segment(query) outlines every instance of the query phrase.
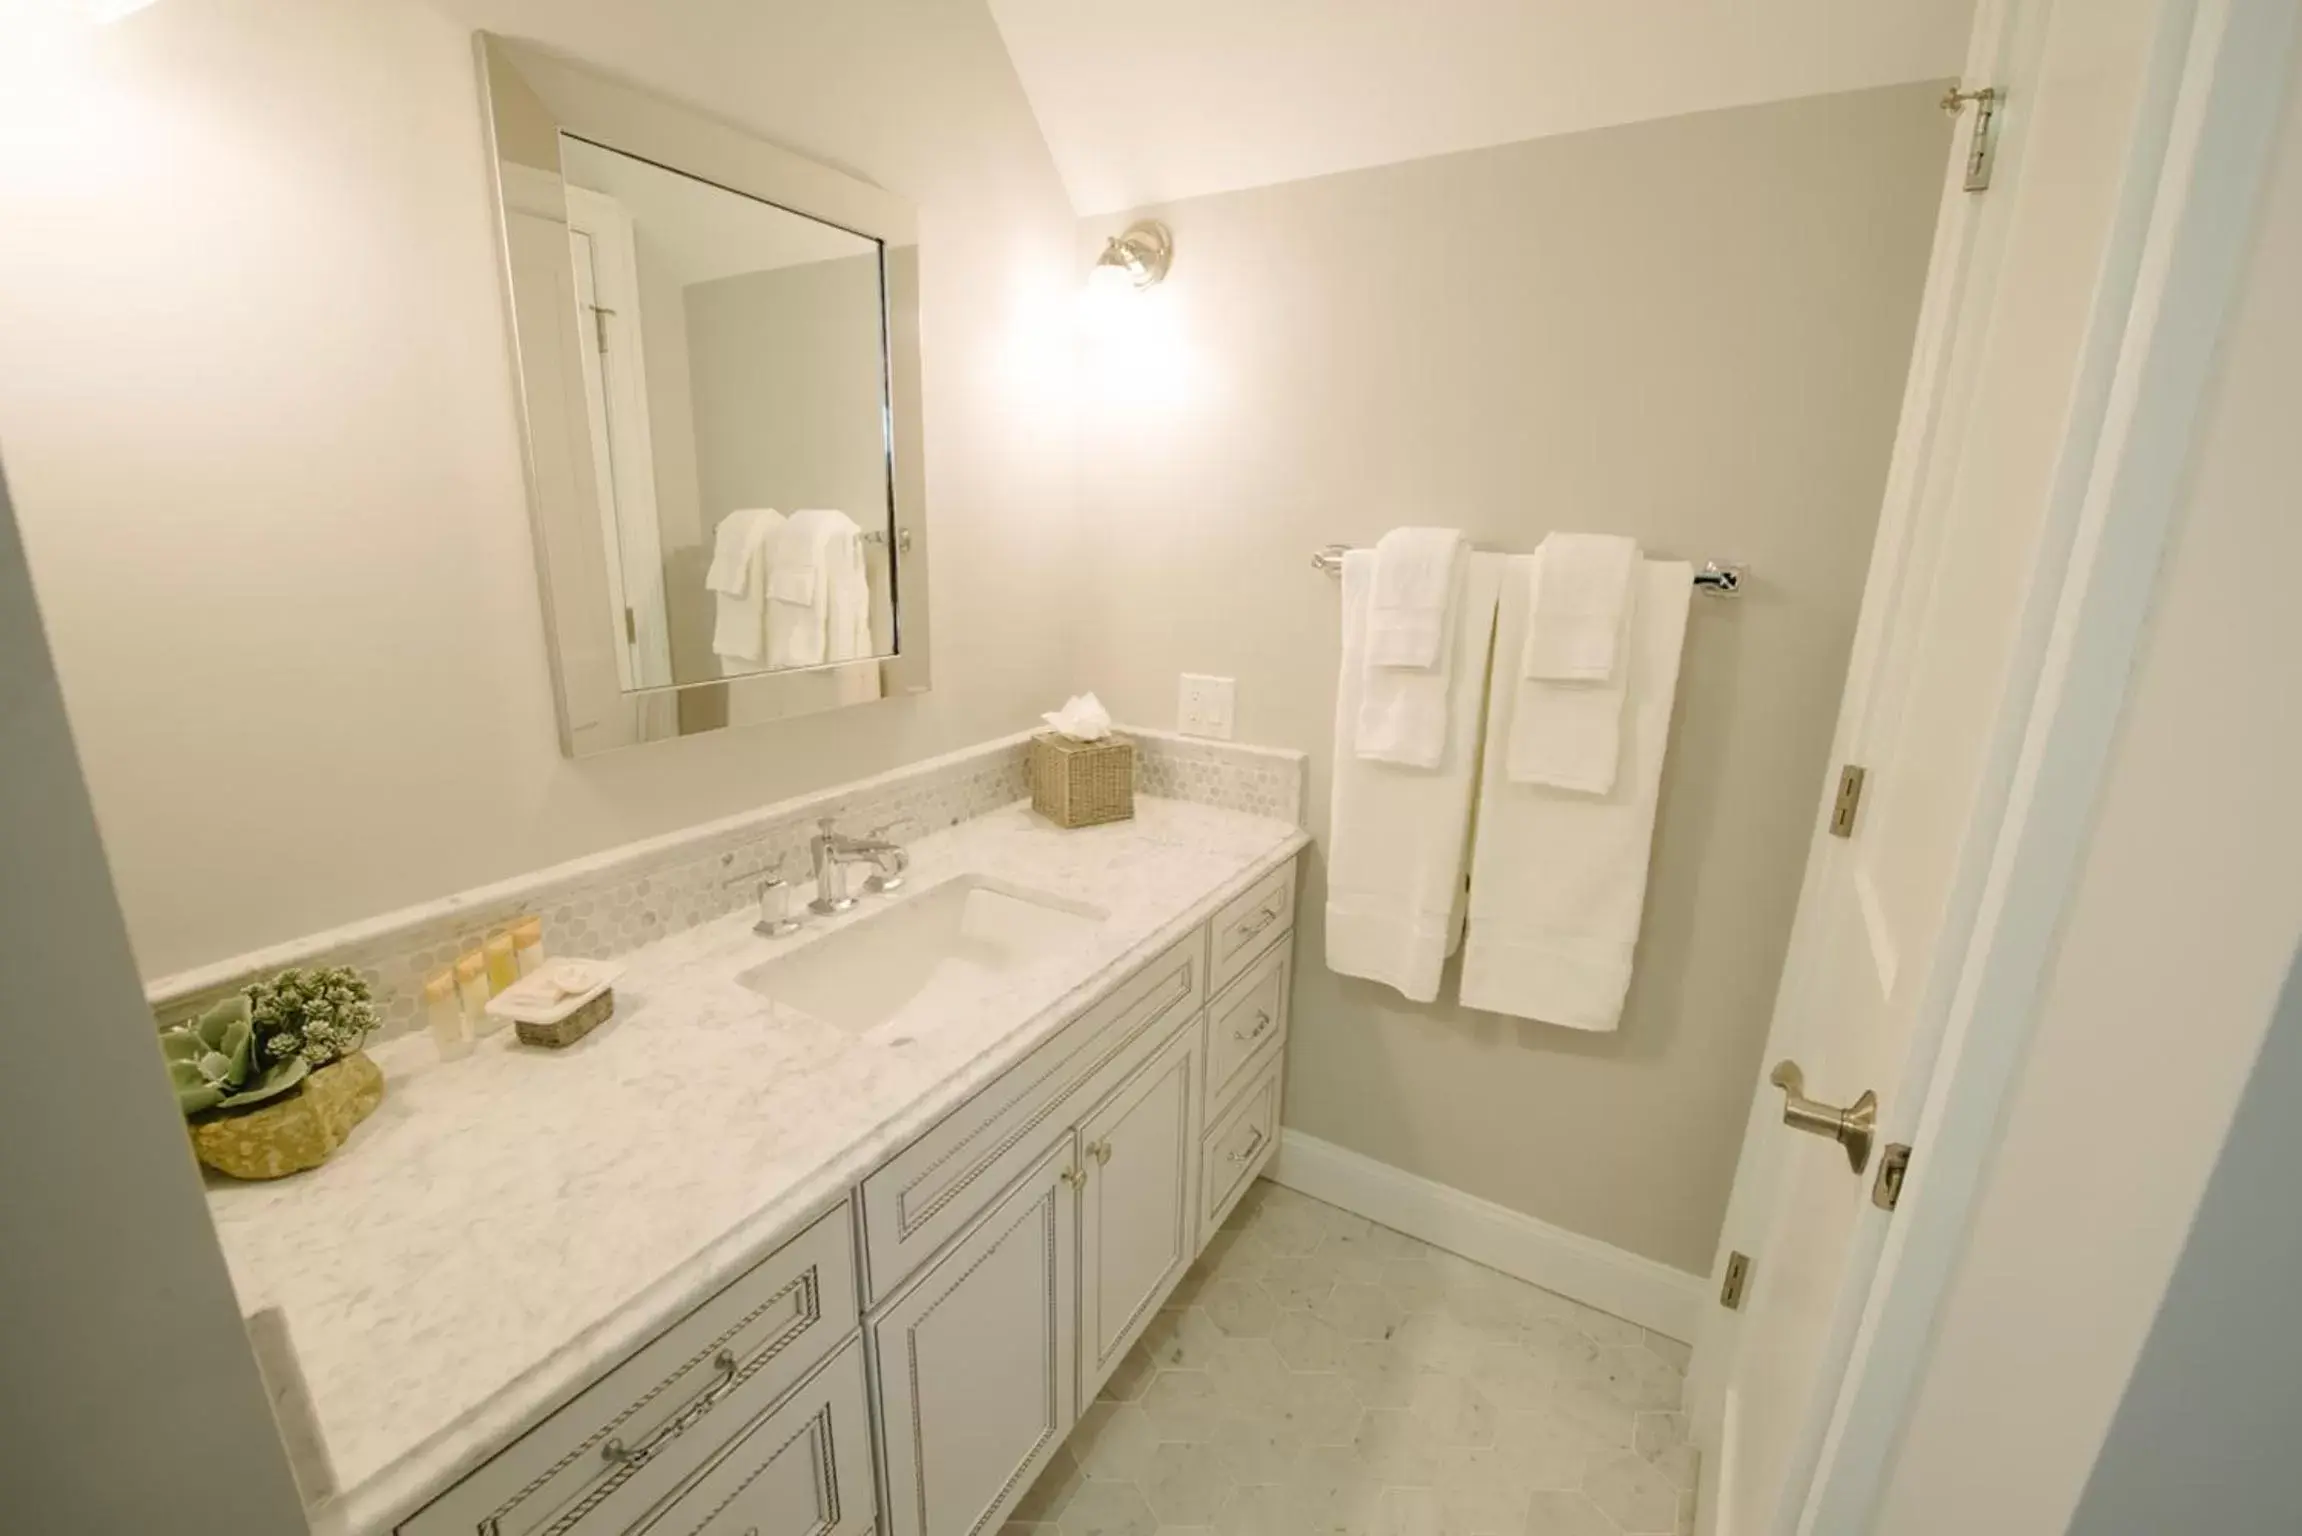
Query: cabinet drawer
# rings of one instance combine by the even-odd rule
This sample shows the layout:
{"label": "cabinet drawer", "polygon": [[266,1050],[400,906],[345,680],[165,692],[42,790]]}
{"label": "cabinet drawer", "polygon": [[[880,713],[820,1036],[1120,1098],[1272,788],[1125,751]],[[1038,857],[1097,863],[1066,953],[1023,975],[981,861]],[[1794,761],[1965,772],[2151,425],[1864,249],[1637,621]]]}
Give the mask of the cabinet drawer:
{"label": "cabinet drawer", "polygon": [[1291,945],[1279,944],[1261,955],[1228,987],[1210,1008],[1206,1102],[1212,1117],[1221,1113],[1245,1078],[1250,1064],[1268,1047],[1283,1040],[1287,1031],[1292,955]]}
{"label": "cabinet drawer", "polygon": [[786,1399],[754,1421],[639,1531],[639,1536],[864,1536],[876,1527],[862,1344],[857,1338]]}
{"label": "cabinet drawer", "polygon": [[400,1527],[403,1536],[607,1536],[624,1532],[855,1332],[858,1323],[850,1209],[845,1202],[597,1381]]}
{"label": "cabinet drawer", "polygon": [[1178,1022],[1195,1012],[1206,995],[1202,935],[1196,931],[1160,955],[1011,1069],[908,1145],[862,1182],[862,1211],[868,1284],[874,1304],[961,1230],[1034,1160],[1047,1132],[1064,1123],[1054,1118],[1091,1104],[1142,1063]]}
{"label": "cabinet drawer", "polygon": [[1278,1135],[1283,1059],[1274,1047],[1256,1058],[1250,1085],[1207,1135],[1202,1153],[1203,1234],[1212,1234],[1274,1152]]}
{"label": "cabinet drawer", "polygon": [[1294,906],[1295,860],[1291,860],[1223,907],[1213,921],[1209,987],[1218,992],[1276,941],[1291,931]]}

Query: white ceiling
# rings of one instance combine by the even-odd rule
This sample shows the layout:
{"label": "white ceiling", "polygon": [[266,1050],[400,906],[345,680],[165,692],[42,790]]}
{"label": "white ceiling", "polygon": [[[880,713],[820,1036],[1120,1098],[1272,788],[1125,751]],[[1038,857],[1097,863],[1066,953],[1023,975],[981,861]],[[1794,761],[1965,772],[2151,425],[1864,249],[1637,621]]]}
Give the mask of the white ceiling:
{"label": "white ceiling", "polygon": [[750,197],[583,141],[562,139],[563,170],[570,182],[613,196],[633,219],[639,240],[664,260],[675,280],[684,287],[734,276],[864,254],[875,248],[869,239]]}
{"label": "white ceiling", "polygon": [[988,0],[1075,207],[1088,214],[1632,121],[1957,74],[1973,0],[1154,0]]}

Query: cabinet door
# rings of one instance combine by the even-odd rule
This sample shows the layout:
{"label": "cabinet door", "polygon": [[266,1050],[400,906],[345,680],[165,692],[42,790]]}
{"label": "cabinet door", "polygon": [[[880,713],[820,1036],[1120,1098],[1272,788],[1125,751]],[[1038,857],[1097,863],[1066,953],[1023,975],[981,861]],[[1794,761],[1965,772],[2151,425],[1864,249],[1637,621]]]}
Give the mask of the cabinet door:
{"label": "cabinet door", "polygon": [[757,1419],[643,1528],[644,1536],[867,1536],[876,1526],[866,1415],[862,1346],[854,1341],[773,1410]]}
{"label": "cabinet door", "polygon": [[995,1530],[1073,1427],[1077,1401],[1077,1167],[1074,1136],[1068,1125],[1010,1190],[931,1267],[887,1304],[870,1325],[879,1383],[880,1434],[886,1468],[889,1536],[974,1536]]}
{"label": "cabinet door", "polygon": [[1194,1091],[1199,1075],[1201,1027],[1194,1019],[1082,1123],[1081,1332],[1081,1402],[1090,1400],[1189,1265],[1195,1253],[1197,1129]]}

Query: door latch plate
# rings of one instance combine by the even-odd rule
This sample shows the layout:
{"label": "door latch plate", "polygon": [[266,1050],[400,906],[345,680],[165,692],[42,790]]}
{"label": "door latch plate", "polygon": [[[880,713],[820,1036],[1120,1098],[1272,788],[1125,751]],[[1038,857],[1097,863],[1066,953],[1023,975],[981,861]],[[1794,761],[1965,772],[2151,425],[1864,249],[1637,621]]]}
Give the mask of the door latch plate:
{"label": "door latch plate", "polygon": [[1895,1142],[1885,1147],[1872,1190],[1872,1203],[1882,1210],[1891,1211],[1897,1208],[1912,1154],[1912,1146]]}
{"label": "door latch plate", "polygon": [[1732,1251],[1729,1256],[1725,1268],[1719,1299],[1722,1306],[1729,1310],[1740,1310],[1746,1294],[1752,1263],[1748,1256],[1738,1251]]}

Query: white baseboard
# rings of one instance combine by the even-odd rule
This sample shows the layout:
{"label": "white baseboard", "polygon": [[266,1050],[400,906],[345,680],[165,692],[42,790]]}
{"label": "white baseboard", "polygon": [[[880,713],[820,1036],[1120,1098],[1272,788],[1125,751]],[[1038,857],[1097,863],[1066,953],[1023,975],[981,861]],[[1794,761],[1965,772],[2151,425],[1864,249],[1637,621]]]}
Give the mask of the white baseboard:
{"label": "white baseboard", "polygon": [[1291,1129],[1283,1129],[1278,1155],[1265,1174],[1275,1182],[1553,1292],[1684,1342],[1695,1338],[1708,1285],[1703,1278],[1555,1226]]}

